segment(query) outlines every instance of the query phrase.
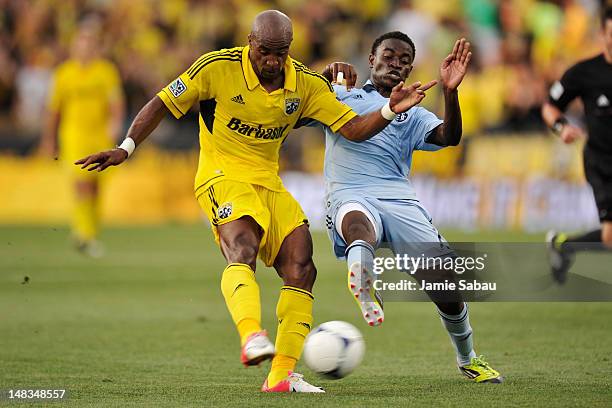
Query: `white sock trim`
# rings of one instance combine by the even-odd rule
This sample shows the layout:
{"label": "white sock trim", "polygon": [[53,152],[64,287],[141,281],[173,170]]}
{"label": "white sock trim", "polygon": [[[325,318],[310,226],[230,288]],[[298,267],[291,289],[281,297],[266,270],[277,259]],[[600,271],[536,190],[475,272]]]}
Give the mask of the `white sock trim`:
{"label": "white sock trim", "polygon": [[373,215],[361,204],[357,202],[353,201],[342,204],[336,213],[336,216],[334,222],[336,231],[339,235],[344,241],[346,244],[346,240],[342,232],[342,223],[343,219],[349,212],[354,211],[358,211],[364,214],[368,219],[372,225],[374,229],[376,238],[378,241],[379,233],[378,229]]}

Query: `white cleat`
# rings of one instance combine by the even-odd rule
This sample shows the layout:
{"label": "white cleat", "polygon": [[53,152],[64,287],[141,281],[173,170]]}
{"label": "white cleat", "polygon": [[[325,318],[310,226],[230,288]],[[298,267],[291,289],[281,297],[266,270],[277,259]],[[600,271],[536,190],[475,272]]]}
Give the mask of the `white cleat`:
{"label": "white cleat", "polygon": [[383,323],[384,319],[384,315],[382,298],[378,292],[374,289],[373,285],[374,279],[370,272],[363,268],[361,262],[355,262],[350,267],[348,273],[348,288],[356,302],[360,307],[362,315],[369,326],[377,326]]}
{"label": "white cleat", "polygon": [[324,393],[325,391],[320,387],[315,386],[307,382],[303,379],[303,375],[289,371],[287,378],[281,381],[273,387],[268,387],[268,383],[267,378],[262,386],[261,392],[289,392],[312,393]]}
{"label": "white cleat", "polygon": [[243,365],[247,366],[259,365],[262,361],[273,358],[275,354],[275,348],[273,343],[269,339],[265,330],[251,334],[243,346],[241,352],[241,361]]}
{"label": "white cleat", "polygon": [[105,249],[103,245],[99,241],[95,240],[90,240],[82,241],[80,240],[75,243],[77,250],[81,253],[91,258],[96,259],[102,258],[105,254]]}

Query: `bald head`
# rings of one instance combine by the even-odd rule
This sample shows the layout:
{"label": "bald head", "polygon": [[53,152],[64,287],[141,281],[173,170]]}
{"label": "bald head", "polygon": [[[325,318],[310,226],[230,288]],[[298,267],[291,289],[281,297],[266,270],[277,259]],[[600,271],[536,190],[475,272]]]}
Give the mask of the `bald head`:
{"label": "bald head", "polygon": [[293,34],[291,21],[288,16],[276,10],[268,10],[258,14],[253,23],[252,30],[248,37],[250,49],[249,50],[249,58],[256,73],[261,81],[281,82],[283,78],[283,68],[289,54],[289,48],[292,41]]}
{"label": "bald head", "polygon": [[291,43],[293,34],[291,19],[288,16],[277,10],[267,10],[260,13],[255,17],[249,39],[252,37],[262,43],[266,43],[270,46],[276,47],[283,46],[287,46]]}

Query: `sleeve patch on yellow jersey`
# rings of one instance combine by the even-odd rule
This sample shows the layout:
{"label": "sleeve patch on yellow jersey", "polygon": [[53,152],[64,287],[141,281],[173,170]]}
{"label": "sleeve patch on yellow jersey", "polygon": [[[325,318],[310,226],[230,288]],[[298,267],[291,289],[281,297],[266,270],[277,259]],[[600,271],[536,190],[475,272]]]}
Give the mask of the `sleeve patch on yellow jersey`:
{"label": "sleeve patch on yellow jersey", "polygon": [[187,88],[184,82],[179,78],[177,78],[174,82],[170,84],[169,89],[174,97],[177,98],[187,90]]}

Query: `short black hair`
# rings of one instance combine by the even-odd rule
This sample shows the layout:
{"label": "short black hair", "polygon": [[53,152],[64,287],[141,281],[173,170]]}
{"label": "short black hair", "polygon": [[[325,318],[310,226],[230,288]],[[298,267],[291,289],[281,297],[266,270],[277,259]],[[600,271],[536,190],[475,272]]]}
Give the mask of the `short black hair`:
{"label": "short black hair", "polygon": [[405,34],[399,31],[391,31],[393,32],[388,32],[382,35],[375,39],[372,45],[371,54],[375,54],[377,49],[384,40],[389,39],[397,39],[406,42],[412,49],[413,53],[413,57],[416,56],[416,51],[415,46],[412,40]]}
{"label": "short black hair", "polygon": [[606,22],[608,19],[612,19],[612,6],[605,7],[601,15],[601,20],[602,28],[605,28]]}

